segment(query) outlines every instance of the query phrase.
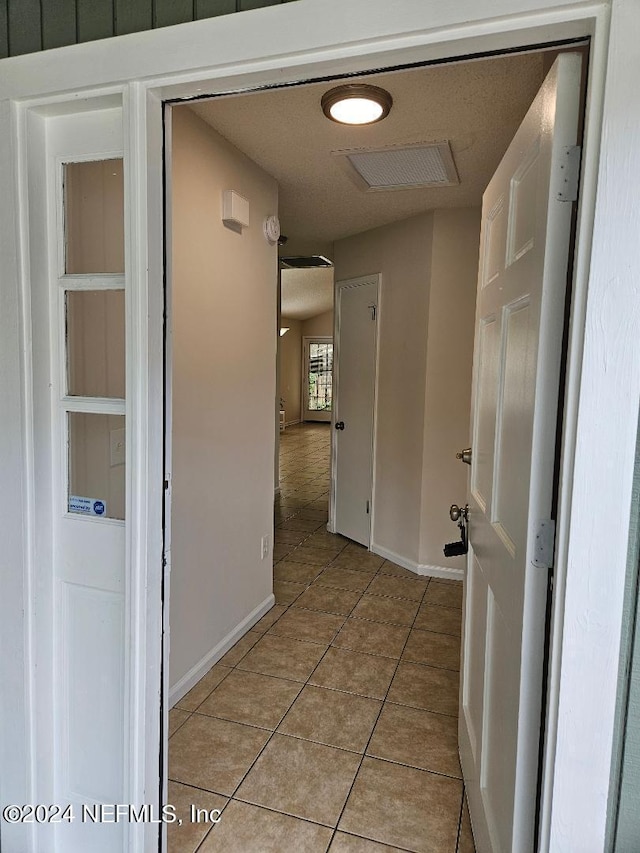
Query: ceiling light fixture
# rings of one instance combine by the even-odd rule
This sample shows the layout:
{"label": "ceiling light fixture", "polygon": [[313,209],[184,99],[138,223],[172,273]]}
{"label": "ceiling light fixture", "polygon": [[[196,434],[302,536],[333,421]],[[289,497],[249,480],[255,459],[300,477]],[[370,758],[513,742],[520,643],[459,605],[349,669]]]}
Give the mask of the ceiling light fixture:
{"label": "ceiling light fixture", "polygon": [[332,89],[324,94],[321,101],[322,110],[327,118],[338,123],[353,125],[366,125],[380,121],[386,117],[390,111],[393,103],[391,95],[385,89],[366,84],[346,84]]}

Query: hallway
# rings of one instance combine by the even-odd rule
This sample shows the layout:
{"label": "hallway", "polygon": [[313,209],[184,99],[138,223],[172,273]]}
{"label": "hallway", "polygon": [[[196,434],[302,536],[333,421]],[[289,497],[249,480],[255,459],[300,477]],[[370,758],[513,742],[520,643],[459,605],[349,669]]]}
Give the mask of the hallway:
{"label": "hallway", "polygon": [[[169,850],[173,853],[381,853],[398,849],[418,853],[472,853],[473,848],[457,753],[458,680],[462,587],[458,582],[421,578],[326,530],[329,481],[330,426],[306,423],[281,433],[281,491],[275,506],[274,569],[275,605],[170,712],[169,803],[174,804],[184,824],[169,826]],[[222,811],[218,824],[190,822],[189,805]]]}

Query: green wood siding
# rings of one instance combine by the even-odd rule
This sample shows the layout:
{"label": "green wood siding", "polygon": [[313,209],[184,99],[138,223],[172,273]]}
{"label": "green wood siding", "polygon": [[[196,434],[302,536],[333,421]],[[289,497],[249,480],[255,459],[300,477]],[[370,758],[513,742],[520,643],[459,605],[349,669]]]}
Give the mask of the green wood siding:
{"label": "green wood siding", "polygon": [[292,0],[0,0],[0,59],[17,55],[167,26],[284,3]]}
{"label": "green wood siding", "polygon": [[41,13],[40,0],[8,0],[8,25],[9,51],[10,55],[16,55],[42,50]]}
{"label": "green wood siding", "polygon": [[9,55],[8,38],[8,13],[7,0],[0,0],[0,59],[4,58]]}
{"label": "green wood siding", "polygon": [[618,853],[637,853],[640,849],[640,601],[638,585],[640,569],[640,428],[639,430],[635,464],[629,544],[628,567],[625,595],[625,619],[621,641],[621,659],[620,663],[616,734],[609,803],[608,849]]}
{"label": "green wood siding", "polygon": [[76,42],[76,0],[41,0],[42,20],[43,49],[51,49],[70,44]]}

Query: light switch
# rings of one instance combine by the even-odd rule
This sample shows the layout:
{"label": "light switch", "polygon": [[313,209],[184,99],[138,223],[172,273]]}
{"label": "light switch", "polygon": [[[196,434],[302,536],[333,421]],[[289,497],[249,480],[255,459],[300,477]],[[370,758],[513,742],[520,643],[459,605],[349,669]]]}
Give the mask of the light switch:
{"label": "light switch", "polygon": [[125,428],[110,430],[110,466],[114,467],[125,463]]}

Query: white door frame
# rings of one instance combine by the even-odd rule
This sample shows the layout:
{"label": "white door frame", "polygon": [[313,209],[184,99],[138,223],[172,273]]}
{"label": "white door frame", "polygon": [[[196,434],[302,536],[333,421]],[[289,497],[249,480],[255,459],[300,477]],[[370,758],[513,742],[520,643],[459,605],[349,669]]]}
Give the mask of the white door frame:
{"label": "white door frame", "polygon": [[[569,348],[556,561],[556,596],[553,620],[541,851],[602,850],[604,845],[629,523],[640,380],[639,293],[640,261],[636,251],[640,212],[633,190],[640,184],[640,98],[636,82],[640,68],[635,36],[640,26],[640,6],[628,0],[561,2],[557,0],[460,0],[454,4],[398,0],[390,15],[387,0],[326,0],[322,5],[300,2],[1,61],[0,83],[0,258],[0,381],[3,446],[0,455],[0,513],[3,548],[0,636],[3,692],[0,701],[1,801],[41,802],[33,670],[34,589],[39,579],[34,553],[34,446],[31,354],[40,342],[32,340],[24,159],[27,118],[31,109],[75,111],[84,107],[83,99],[122,92],[124,98],[127,175],[127,274],[135,285],[127,292],[127,506],[127,552],[130,700],[126,719],[132,733],[129,795],[132,802],[158,802],[159,691],[162,641],[161,573],[162,545],[162,100],[287,82],[589,36],[592,40]],[[10,849],[36,850],[33,826],[3,826],[3,840]],[[132,827],[130,851],[155,850],[157,828],[143,824]]]}
{"label": "white door frame", "polygon": [[[302,337],[301,345],[302,347],[302,358],[301,397],[300,420],[303,424],[305,420],[305,414],[308,410],[306,403],[308,399],[307,396],[308,388],[307,379],[308,361],[309,343],[334,343],[333,336],[319,335],[314,336],[306,335]],[[328,421],[318,421],[331,423],[333,420],[333,399],[332,402],[332,409]]]}

